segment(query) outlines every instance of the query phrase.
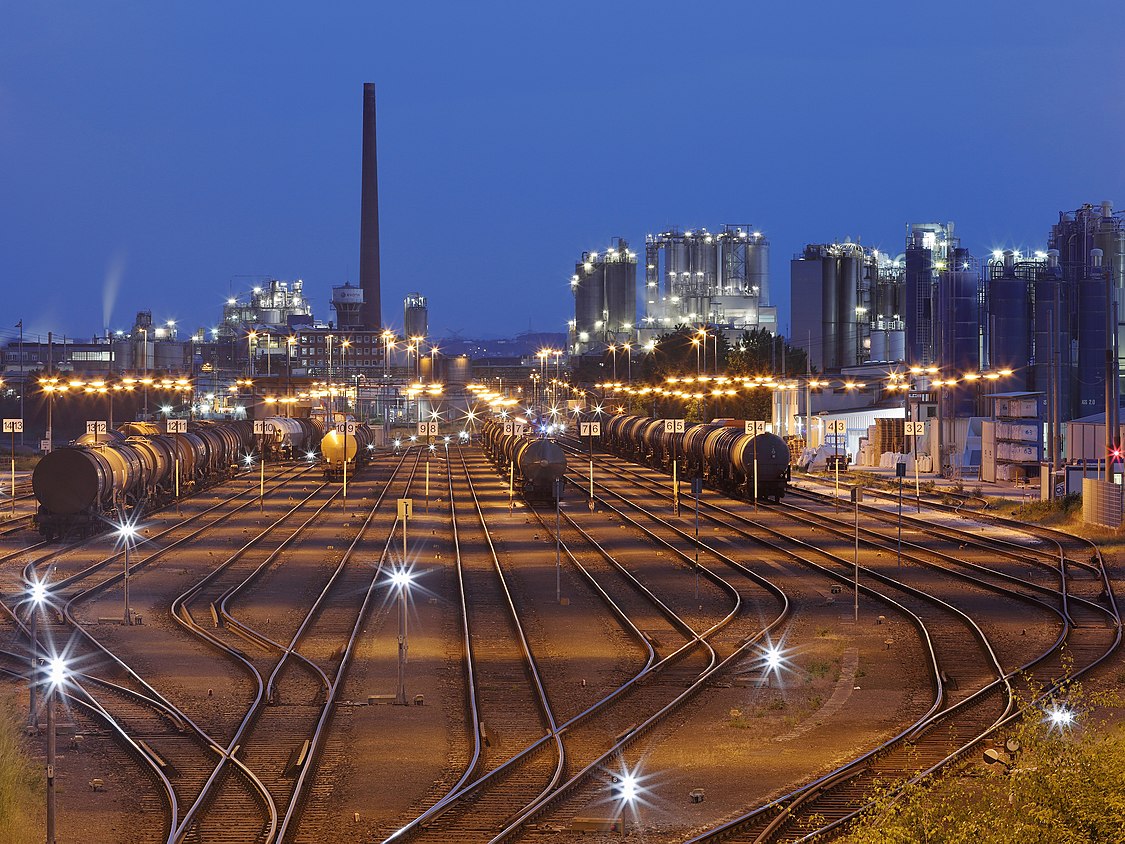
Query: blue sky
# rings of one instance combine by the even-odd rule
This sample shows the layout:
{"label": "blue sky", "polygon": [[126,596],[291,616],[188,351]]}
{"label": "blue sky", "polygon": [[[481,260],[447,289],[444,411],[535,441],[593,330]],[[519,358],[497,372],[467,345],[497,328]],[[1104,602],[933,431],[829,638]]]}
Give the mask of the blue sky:
{"label": "blue sky", "polygon": [[1125,3],[1107,2],[793,3],[294,3],[0,2],[0,338],[22,317],[29,331],[86,336],[105,327],[126,328],[139,308],[189,328],[213,325],[228,291],[246,288],[252,275],[304,280],[323,319],[331,285],[357,279],[361,87],[365,80],[378,85],[384,321],[400,325],[402,296],[415,289],[429,296],[433,333],[457,330],[469,336],[563,329],[573,307],[567,282],[578,255],[621,235],[639,247],[648,231],[747,222],[770,237],[774,302],[788,313],[788,259],[806,243],[848,237],[899,252],[907,222],[954,220],[964,243],[978,254],[999,245],[1041,246],[1058,211],[1109,198],[1124,208]]}

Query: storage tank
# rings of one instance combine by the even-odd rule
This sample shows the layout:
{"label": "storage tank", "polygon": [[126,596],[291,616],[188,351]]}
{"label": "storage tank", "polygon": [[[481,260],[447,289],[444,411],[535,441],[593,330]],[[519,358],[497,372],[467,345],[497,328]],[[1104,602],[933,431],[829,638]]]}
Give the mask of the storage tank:
{"label": "storage tank", "polygon": [[576,331],[587,332],[592,335],[599,330],[596,325],[603,320],[603,312],[605,308],[605,275],[603,266],[584,259],[589,256],[583,255],[584,260],[577,264],[575,270],[576,283],[572,285],[575,296],[575,311]]}
{"label": "storage tank", "polygon": [[1078,416],[1090,415],[1105,407],[1105,368],[1107,339],[1106,332],[1106,288],[1110,274],[1100,269],[1091,270],[1091,277],[1079,280],[1077,284],[1077,305],[1076,312],[1077,328],[1077,378],[1062,378],[1066,382],[1077,381]]}
{"label": "storage tank", "polygon": [[746,248],[747,260],[747,280],[750,286],[750,292],[757,290],[760,306],[766,306],[770,305],[770,297],[768,271],[769,243],[760,233],[752,233]]}
{"label": "storage tank", "polygon": [[871,342],[870,353],[870,361],[874,363],[877,362],[886,362],[892,360],[887,355],[889,346],[888,337],[889,331],[876,329],[871,332],[870,337]]}
{"label": "storage tank", "polygon": [[407,338],[428,336],[428,311],[426,297],[419,293],[415,292],[407,295],[404,300],[404,336]]}
{"label": "storage tank", "polygon": [[445,358],[445,383],[453,385],[464,385],[472,382],[472,365],[471,358],[467,355],[458,355]]}
{"label": "storage tank", "polygon": [[683,273],[688,271],[687,249],[683,238],[676,235],[666,241],[665,252],[665,267],[666,289],[669,295],[678,295],[680,284],[683,278]]}
{"label": "storage tank", "polygon": [[630,256],[625,241],[618,241],[616,248],[611,253],[607,253],[604,264],[605,279],[604,284],[605,305],[607,313],[608,330],[616,332],[626,330],[625,325],[632,327],[636,320],[636,258]]}
{"label": "storage tank", "polygon": [[830,254],[821,256],[822,285],[822,347],[824,351],[823,370],[835,370],[839,368],[839,329],[838,325],[839,303],[839,284],[836,258]]}
{"label": "storage tank", "polygon": [[851,249],[839,259],[838,280],[839,286],[837,319],[839,325],[837,337],[837,365],[841,367],[852,366],[858,364],[857,327],[858,290],[862,257],[857,250]]}
{"label": "storage tank", "polygon": [[1013,386],[1013,382],[1005,382],[1004,390],[1025,388],[1023,369],[1031,359],[1031,300],[1028,281],[1010,274],[990,279],[989,290],[989,359],[991,368],[1011,368],[1014,377],[1020,380],[1019,386]]}

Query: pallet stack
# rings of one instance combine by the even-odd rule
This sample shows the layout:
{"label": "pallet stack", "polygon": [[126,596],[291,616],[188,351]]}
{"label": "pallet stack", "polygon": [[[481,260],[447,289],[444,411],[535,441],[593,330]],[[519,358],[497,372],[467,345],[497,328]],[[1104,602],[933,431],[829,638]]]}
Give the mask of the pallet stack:
{"label": "pallet stack", "polygon": [[790,435],[785,437],[789,449],[790,457],[790,465],[796,465],[799,461],[799,459],[806,446],[806,438],[794,435]]}
{"label": "pallet stack", "polygon": [[890,452],[901,453],[905,451],[904,418],[877,418],[870,434],[874,452],[879,455]]}

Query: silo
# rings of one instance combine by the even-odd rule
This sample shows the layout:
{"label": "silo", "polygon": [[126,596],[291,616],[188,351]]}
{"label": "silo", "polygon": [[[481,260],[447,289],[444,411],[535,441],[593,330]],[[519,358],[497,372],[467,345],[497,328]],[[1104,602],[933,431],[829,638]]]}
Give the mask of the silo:
{"label": "silo", "polygon": [[839,292],[837,296],[837,365],[841,367],[852,366],[858,364],[857,333],[857,314],[861,256],[857,249],[848,249],[839,259],[837,279],[839,286]]}
{"label": "silo", "polygon": [[1077,371],[1073,380],[1077,382],[1077,416],[1092,414],[1105,407],[1106,399],[1105,370],[1108,338],[1106,321],[1107,285],[1110,280],[1108,268],[1091,267],[1088,277],[1080,279],[1077,283],[1077,304],[1075,318],[1077,322]]}
{"label": "silo", "polygon": [[605,274],[603,266],[589,261],[585,261],[576,265],[575,274],[578,280],[574,286],[576,331],[593,334],[604,329],[597,329],[597,323],[603,320],[603,312],[605,305]]}
{"label": "silo", "polygon": [[838,329],[839,299],[837,260],[833,254],[822,254],[820,259],[822,276],[822,332],[823,366],[825,370],[835,370],[839,368],[839,333]]}
{"label": "silo", "polygon": [[677,234],[673,234],[666,237],[665,242],[665,267],[666,289],[670,295],[679,295],[681,281],[684,273],[688,271],[687,249],[683,237]]}
{"label": "silo", "polygon": [[716,288],[718,281],[717,241],[712,236],[694,237],[689,247],[690,270],[696,291],[703,295],[717,295]]}
{"label": "silo", "polygon": [[889,360],[887,356],[888,352],[889,342],[888,331],[884,329],[876,329],[871,332],[870,338],[871,342],[870,355],[870,362],[877,363],[885,362]]}
{"label": "silo", "polygon": [[428,311],[426,297],[418,293],[409,293],[404,300],[404,336],[408,338],[415,337],[428,337]]}
{"label": "silo", "polygon": [[[603,267],[604,291],[608,319],[607,330],[615,332],[630,330],[636,321],[636,257],[630,257],[625,243],[621,242],[614,260],[609,260],[609,254]],[[624,328],[628,325],[630,329]]]}
{"label": "silo", "polygon": [[768,271],[768,258],[769,242],[759,233],[753,233],[748,240],[746,251],[747,282],[751,293],[756,291],[759,298],[759,305],[768,306],[770,302]]}
{"label": "silo", "polygon": [[1029,283],[1026,279],[1016,277],[1012,268],[1001,268],[994,265],[992,277],[989,284],[988,309],[989,363],[993,369],[1011,369],[1013,376],[1003,384],[1005,390],[1028,390],[1026,369],[1031,359],[1031,301]]}

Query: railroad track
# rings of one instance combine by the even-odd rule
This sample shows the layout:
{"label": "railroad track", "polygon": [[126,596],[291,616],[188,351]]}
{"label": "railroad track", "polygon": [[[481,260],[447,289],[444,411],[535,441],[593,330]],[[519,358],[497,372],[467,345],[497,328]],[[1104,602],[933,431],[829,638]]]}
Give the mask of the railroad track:
{"label": "railroad track", "polygon": [[[1062,631],[1049,650],[947,708],[934,711],[908,731],[847,766],[799,790],[698,837],[692,841],[750,841],[797,840],[813,834],[838,828],[867,804],[871,786],[876,779],[900,779],[922,769],[926,775],[961,758],[984,736],[1016,716],[1012,702],[1013,695],[1022,695],[1026,699],[1054,689],[1072,677],[1101,662],[1117,645],[1121,636],[1116,611],[1084,598],[1068,598],[1063,577],[1059,589],[1053,590]],[[1008,574],[1006,586],[981,581],[978,585],[1026,601],[1043,601],[1043,586],[1024,581],[1024,591],[1010,589],[1014,578]],[[718,507],[723,525],[736,520],[747,521],[746,516]],[[829,515],[830,528],[840,537],[842,525]],[[865,568],[865,575],[878,576],[881,584],[886,583],[886,576]],[[891,550],[885,537],[881,537],[883,551]],[[819,819],[811,827],[808,818]],[[995,716],[999,704],[1001,716]]]}

